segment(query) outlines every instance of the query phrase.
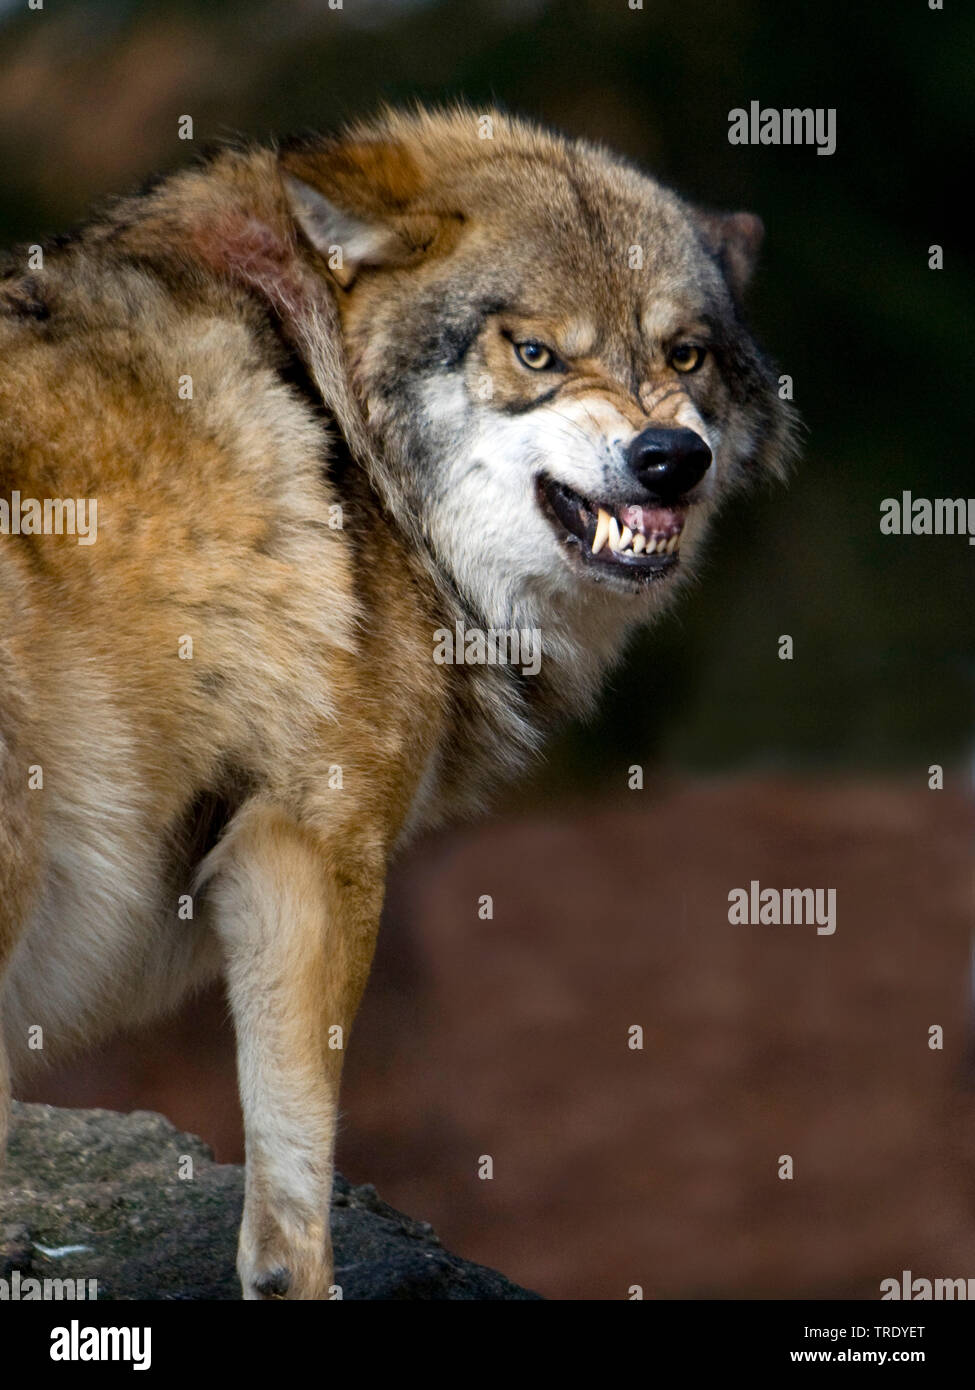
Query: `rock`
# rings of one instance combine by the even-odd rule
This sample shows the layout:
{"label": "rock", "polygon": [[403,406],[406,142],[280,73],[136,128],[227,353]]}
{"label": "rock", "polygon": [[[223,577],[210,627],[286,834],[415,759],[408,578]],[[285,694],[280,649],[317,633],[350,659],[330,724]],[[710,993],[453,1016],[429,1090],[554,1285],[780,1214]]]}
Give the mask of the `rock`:
{"label": "rock", "polygon": [[[241,1297],[235,1270],[236,1241],[243,1199],[243,1167],[218,1164],[202,1140],[180,1132],[161,1115],[148,1112],[123,1114],[102,1110],[71,1110],[16,1102],[6,1167],[0,1175],[0,1277],[9,1279],[15,1269],[24,1277],[97,1279],[99,1299],[229,1300]],[[372,1185],[354,1186],[337,1174],[331,1217],[337,1281],[347,1299],[491,1300],[540,1298],[489,1269],[466,1261],[444,1250],[429,1224],[413,1221],[381,1200]]]}

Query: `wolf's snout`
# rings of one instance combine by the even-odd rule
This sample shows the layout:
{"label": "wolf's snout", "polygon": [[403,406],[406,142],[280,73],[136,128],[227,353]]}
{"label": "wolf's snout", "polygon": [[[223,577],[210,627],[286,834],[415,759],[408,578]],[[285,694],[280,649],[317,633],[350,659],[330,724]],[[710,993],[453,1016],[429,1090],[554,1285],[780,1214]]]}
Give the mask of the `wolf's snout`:
{"label": "wolf's snout", "polygon": [[645,489],[663,504],[679,501],[701,480],[710,465],[712,457],[709,447],[697,433],[687,428],[655,428],[647,428],[634,438],[627,450],[626,459],[629,468]]}

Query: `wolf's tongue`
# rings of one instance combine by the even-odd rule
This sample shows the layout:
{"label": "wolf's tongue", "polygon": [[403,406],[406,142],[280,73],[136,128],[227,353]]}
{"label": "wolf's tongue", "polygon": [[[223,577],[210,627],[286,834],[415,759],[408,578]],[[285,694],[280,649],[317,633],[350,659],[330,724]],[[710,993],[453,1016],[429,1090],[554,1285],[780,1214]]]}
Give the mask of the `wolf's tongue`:
{"label": "wolf's tongue", "polygon": [[641,532],[647,536],[664,534],[668,535],[681,529],[683,524],[683,516],[671,509],[643,507],[635,504],[630,504],[621,509],[620,521],[634,532]]}

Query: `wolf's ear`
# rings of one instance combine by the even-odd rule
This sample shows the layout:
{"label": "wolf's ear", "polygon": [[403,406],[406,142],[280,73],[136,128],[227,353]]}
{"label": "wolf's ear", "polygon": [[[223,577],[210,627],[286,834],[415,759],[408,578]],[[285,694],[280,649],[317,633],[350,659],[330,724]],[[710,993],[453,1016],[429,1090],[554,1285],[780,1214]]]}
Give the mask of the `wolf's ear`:
{"label": "wolf's ear", "polygon": [[342,288],[349,289],[362,269],[406,265],[417,259],[436,237],[441,219],[427,214],[410,214],[410,202],[422,190],[423,178],[410,153],[396,143],[337,143],[281,155],[280,169],[285,195],[291,214],[306,238],[324,260],[332,276]]}
{"label": "wolf's ear", "polygon": [[312,185],[285,172],[283,179],[286,196],[293,216],[307,239],[324,260],[332,276],[342,288],[349,288],[362,267],[402,264],[409,258],[409,249],[393,228],[380,222],[359,217],[339,207]]}
{"label": "wolf's ear", "polygon": [[741,300],[753,273],[764,236],[764,225],[757,215],[745,212],[722,214],[698,212],[698,219],[703,231],[705,242],[711,252],[718,260],[735,299]]}

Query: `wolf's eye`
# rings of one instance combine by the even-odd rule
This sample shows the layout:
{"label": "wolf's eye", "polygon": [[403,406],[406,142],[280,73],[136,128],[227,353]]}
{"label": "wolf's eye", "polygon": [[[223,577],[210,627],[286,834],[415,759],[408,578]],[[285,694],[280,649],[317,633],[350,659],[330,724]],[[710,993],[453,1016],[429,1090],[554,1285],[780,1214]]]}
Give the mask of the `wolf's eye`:
{"label": "wolf's eye", "polygon": [[690,373],[698,370],[703,363],[706,355],[706,349],[693,344],[680,344],[672,350],[669,359],[669,363],[677,372]]}
{"label": "wolf's eye", "polygon": [[539,371],[547,369],[555,363],[555,354],[543,344],[534,340],[529,340],[524,342],[514,344],[516,355],[523,364],[533,370]]}

